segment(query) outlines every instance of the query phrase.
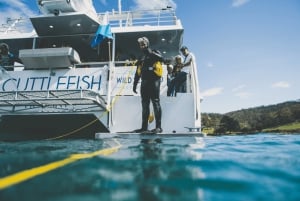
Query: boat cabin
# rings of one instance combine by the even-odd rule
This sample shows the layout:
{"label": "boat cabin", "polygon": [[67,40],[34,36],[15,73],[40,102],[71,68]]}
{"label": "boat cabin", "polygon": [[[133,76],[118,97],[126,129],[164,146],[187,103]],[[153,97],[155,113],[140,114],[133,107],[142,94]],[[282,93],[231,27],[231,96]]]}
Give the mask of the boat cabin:
{"label": "boat cabin", "polygon": [[[23,63],[16,63],[12,66],[1,66],[0,83],[0,117],[6,126],[0,125],[0,129],[8,128],[8,131],[16,130],[9,128],[10,120],[23,121],[22,126],[30,125],[33,119],[40,122],[40,126],[34,132],[48,128],[50,120],[53,125],[58,124],[64,120],[68,121],[65,125],[72,127],[78,126],[87,132],[118,132],[131,130],[140,127],[141,112],[140,97],[132,92],[133,79],[136,67],[134,61],[139,59],[142,55],[137,42],[137,38],[145,36],[150,39],[150,47],[161,52],[165,60],[173,61],[182,44],[184,30],[173,9],[168,7],[156,10],[131,11],[96,13],[92,5],[92,1],[86,0],[52,1],[36,0],[42,15],[31,17],[27,23],[24,19],[11,22],[5,31],[0,32],[0,43],[8,44],[10,52],[20,58]],[[185,127],[189,128],[200,127],[200,100],[196,64],[192,64],[193,69],[187,93],[172,97],[167,97],[166,65],[164,65],[164,73],[161,86],[161,102],[163,109],[163,124],[165,132],[182,132],[189,131]],[[112,34],[112,38],[101,35],[103,39],[96,45],[91,45],[101,27],[109,27]],[[85,126],[94,117],[96,123],[92,123],[91,129],[87,131]],[[174,125],[179,113],[184,117],[180,124]],[[24,28],[32,27],[32,31],[22,32]],[[49,131],[49,135],[64,136],[57,133]],[[32,128],[27,131],[32,133]],[[63,128],[65,134],[67,129]]]}

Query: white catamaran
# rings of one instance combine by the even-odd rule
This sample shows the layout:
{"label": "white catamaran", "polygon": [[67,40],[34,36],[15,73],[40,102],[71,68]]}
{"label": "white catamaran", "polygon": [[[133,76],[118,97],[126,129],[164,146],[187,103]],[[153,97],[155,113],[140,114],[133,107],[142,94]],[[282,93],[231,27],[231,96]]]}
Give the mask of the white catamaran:
{"label": "white catamaran", "polygon": [[[157,10],[127,11],[116,11],[101,13],[96,13],[91,0],[36,0],[42,15],[32,17],[28,21],[24,19],[9,19],[7,25],[0,30],[0,42],[9,45],[9,51],[20,58],[21,62],[15,62],[12,66],[2,65],[0,71],[0,140],[25,139],[30,136],[36,139],[72,137],[76,138],[89,137],[93,136],[97,133],[120,133],[134,130],[141,127],[141,99],[139,94],[133,93],[132,89],[136,66],[130,62],[130,58],[139,58],[141,54],[137,41],[139,37],[145,36],[150,40],[151,48],[160,50],[164,58],[174,60],[175,56],[179,54],[179,50],[182,45],[184,29],[172,8],[168,7]],[[196,134],[201,132],[200,98],[196,64],[194,59],[186,85],[187,93],[177,93],[176,97],[167,95],[167,71],[165,63],[161,82],[162,127],[165,133],[185,134],[190,133]],[[91,42],[96,38],[103,40],[91,46]],[[155,121],[151,122],[149,117],[149,129],[154,128]],[[23,31],[28,30],[28,25],[33,28],[29,31]],[[111,35],[106,35],[111,29]]]}

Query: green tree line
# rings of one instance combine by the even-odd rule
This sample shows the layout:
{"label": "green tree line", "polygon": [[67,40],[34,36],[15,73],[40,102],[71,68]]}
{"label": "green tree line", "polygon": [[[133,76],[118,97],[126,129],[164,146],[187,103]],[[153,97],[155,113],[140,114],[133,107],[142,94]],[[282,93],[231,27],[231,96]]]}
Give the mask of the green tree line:
{"label": "green tree line", "polygon": [[295,101],[291,101],[278,104],[275,105],[263,106],[235,111],[224,114],[208,113],[202,113],[202,126],[204,130],[208,130],[212,133],[216,134],[221,133],[239,133],[260,132],[264,129],[275,127],[291,123],[300,122],[300,100]]}

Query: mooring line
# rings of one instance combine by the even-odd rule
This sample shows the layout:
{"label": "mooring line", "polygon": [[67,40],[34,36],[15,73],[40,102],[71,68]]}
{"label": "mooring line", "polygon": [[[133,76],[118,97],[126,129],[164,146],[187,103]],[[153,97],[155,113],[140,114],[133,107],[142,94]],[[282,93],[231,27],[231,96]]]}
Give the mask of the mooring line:
{"label": "mooring line", "polygon": [[[121,86],[119,90],[112,100],[109,106],[106,110],[106,111],[101,114],[101,115],[90,122],[76,129],[66,133],[62,134],[61,134],[58,136],[45,139],[46,140],[52,140],[61,139],[68,136],[72,135],[86,128],[95,123],[106,114],[109,112],[116,102],[120,97],[125,87],[126,83],[124,82]],[[126,77],[128,78],[132,73],[135,66],[130,66],[132,67],[128,70],[127,75]],[[126,74],[126,72],[123,73]]]}
{"label": "mooring line", "polygon": [[54,170],[67,165],[71,163],[75,162],[79,160],[86,159],[101,155],[105,156],[108,155],[112,154],[116,152],[121,148],[121,144],[120,143],[116,141],[118,145],[114,147],[102,149],[94,152],[89,153],[75,154],[71,155],[67,158],[57,161],[44,165],[30,169],[19,172],[2,178],[0,178],[0,190],[7,188],[20,183],[38,176]]}

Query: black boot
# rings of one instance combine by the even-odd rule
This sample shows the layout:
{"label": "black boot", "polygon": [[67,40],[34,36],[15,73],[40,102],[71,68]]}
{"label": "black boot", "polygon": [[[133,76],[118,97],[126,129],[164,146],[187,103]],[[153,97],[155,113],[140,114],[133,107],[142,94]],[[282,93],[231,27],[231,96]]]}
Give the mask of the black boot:
{"label": "black boot", "polygon": [[154,134],[161,133],[163,132],[163,129],[161,128],[154,128],[156,129],[152,129],[151,132],[152,133],[156,133]]}
{"label": "black boot", "polygon": [[145,133],[150,132],[146,129],[142,128],[141,129],[137,129],[132,132],[136,133]]}

